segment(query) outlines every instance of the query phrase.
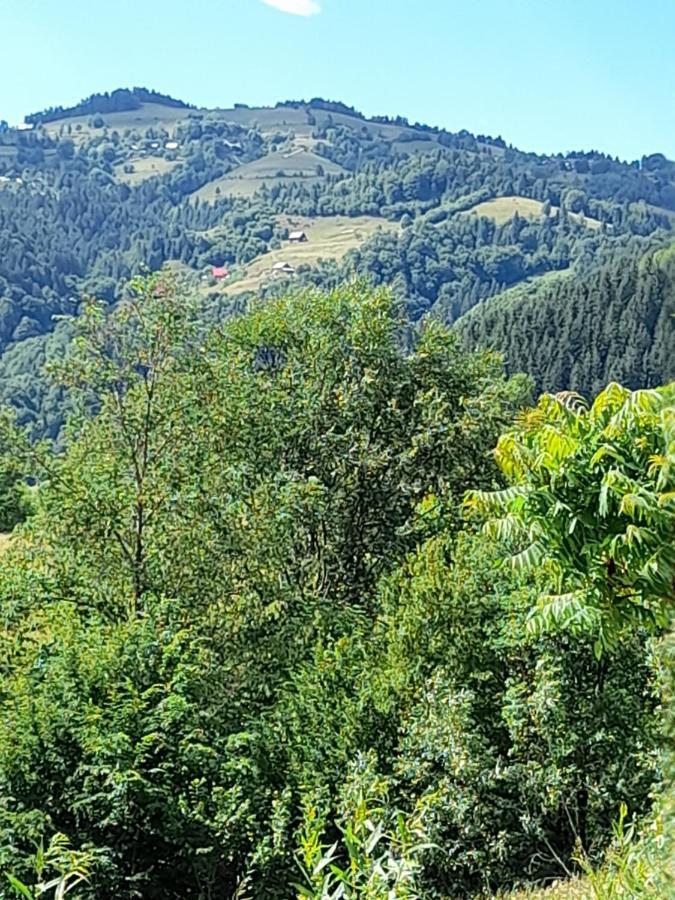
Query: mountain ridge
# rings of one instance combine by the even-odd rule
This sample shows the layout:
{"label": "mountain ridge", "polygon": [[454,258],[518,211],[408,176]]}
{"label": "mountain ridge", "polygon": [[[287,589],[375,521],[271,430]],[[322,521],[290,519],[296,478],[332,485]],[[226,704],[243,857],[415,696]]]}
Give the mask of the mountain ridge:
{"label": "mountain ridge", "polygon": [[[511,142],[507,143],[500,134],[496,137],[474,132],[463,128],[456,131],[418,121],[411,122],[408,117],[397,115],[376,114],[368,116],[352,105],[341,101],[315,97],[308,100],[281,100],[269,105],[260,105],[244,102],[235,102],[232,107],[217,107],[200,106],[146,87],[118,88],[108,92],[95,92],[71,107],[58,105],[24,115],[24,124],[36,125],[52,123],[81,115],[118,112],[136,110],[150,104],[201,114],[212,112],[225,113],[239,111],[247,111],[251,113],[288,109],[318,110],[347,116],[365,123],[396,126],[431,135],[448,134],[475,138],[478,142],[505,149],[519,149]],[[626,163],[637,162],[597,149],[586,150],[578,148],[551,153],[520,149],[519,152],[542,158],[561,157],[565,158],[606,159]],[[649,164],[658,161],[674,162],[662,153],[655,151],[641,157],[640,161]]]}

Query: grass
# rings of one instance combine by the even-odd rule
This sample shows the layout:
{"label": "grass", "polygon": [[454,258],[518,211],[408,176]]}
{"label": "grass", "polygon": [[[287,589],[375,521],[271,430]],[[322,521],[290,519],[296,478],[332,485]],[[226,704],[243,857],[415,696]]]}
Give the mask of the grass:
{"label": "grass", "polygon": [[313,129],[308,120],[308,115],[306,109],[296,109],[290,108],[249,108],[221,109],[213,110],[216,114],[230,122],[249,128],[258,127],[263,134],[285,133],[292,132],[299,134],[303,132],[309,135]]}
{"label": "grass", "polygon": [[0,555],[9,547],[11,540],[12,534],[0,533]]}
{"label": "grass", "polygon": [[292,230],[304,230],[309,240],[302,244],[285,244],[283,248],[260,256],[240,271],[232,273],[237,278],[220,289],[229,295],[249,291],[256,291],[271,280],[271,270],[273,263],[281,261],[288,262],[296,268],[302,265],[314,265],[321,259],[341,259],[351,250],[357,247],[380,228],[392,231],[398,229],[399,225],[377,217],[365,216],[352,218],[340,216],[322,218],[300,217],[279,217],[280,224]]}
{"label": "grass", "polygon": [[[534,219],[542,217],[544,204],[539,201],[520,196],[506,196],[492,199],[478,204],[464,214],[491,218],[500,226],[511,220],[517,214],[522,218]],[[597,219],[576,213],[570,213],[570,218],[582,223],[593,230],[599,229],[602,225]],[[552,207],[551,213],[555,215],[558,211],[558,207]]]}
{"label": "grass", "polygon": [[249,196],[265,184],[269,187],[276,182],[288,179],[302,179],[305,184],[318,179],[317,170],[320,165],[325,174],[339,174],[344,171],[340,166],[303,147],[294,147],[285,152],[281,150],[240,166],[224,176],[205,185],[192,195],[196,199],[212,202],[218,197],[217,189],[223,195]]}
{"label": "grass", "polygon": [[[101,114],[104,123],[108,130],[123,131],[127,129],[143,131],[151,127],[163,128],[172,135],[178,122],[187,118],[190,110],[165,106],[158,104],[148,103],[141,105],[140,109],[111,113]],[[102,134],[103,129],[91,127],[88,123],[97,116],[87,115],[71,117],[47,124],[46,128],[49,134],[58,134],[62,127],[72,126],[71,138],[77,143],[97,134]],[[79,125],[81,130],[76,130]]]}
{"label": "grass", "polygon": [[[656,214],[666,216],[669,220],[675,227],[675,212],[666,208],[657,206],[650,204],[644,204],[644,208]],[[631,210],[634,211],[639,208],[640,204],[634,203],[630,205]]]}
{"label": "grass", "polygon": [[[136,185],[149,178],[167,173],[173,170],[179,164],[179,160],[167,160],[162,157],[152,156],[145,157],[136,157],[115,166],[116,177],[127,184],[132,185]],[[133,173],[124,173],[124,167],[126,164],[131,164],[135,167]]]}

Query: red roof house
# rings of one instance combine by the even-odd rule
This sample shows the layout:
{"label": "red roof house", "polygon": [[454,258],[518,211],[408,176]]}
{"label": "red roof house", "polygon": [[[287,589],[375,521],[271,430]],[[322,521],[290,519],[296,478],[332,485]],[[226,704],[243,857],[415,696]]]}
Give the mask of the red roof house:
{"label": "red roof house", "polygon": [[226,278],[229,276],[229,270],[225,267],[220,267],[214,266],[211,271],[212,277],[218,280]]}

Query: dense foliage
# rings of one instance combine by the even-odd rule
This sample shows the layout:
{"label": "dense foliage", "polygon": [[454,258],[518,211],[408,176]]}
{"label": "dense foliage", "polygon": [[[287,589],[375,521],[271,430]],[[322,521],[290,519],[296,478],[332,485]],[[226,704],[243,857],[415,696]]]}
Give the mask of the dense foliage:
{"label": "dense foliage", "polygon": [[0,562],[0,798],[0,867],[25,885],[34,878],[36,842],[50,848],[55,880],[65,884],[82,867],[81,896],[130,898],[305,897],[457,897],[559,875],[574,866],[580,842],[591,860],[600,857],[621,802],[641,813],[658,772],[658,680],[647,633],[627,629],[598,659],[589,636],[533,632],[527,628],[528,614],[551,584],[546,568],[520,574],[500,564],[505,550],[464,523],[461,502],[468,489],[489,492],[502,484],[490,451],[531,394],[527,379],[504,379],[499,359],[489,352],[470,353],[438,322],[412,332],[392,294],[357,283],[329,294],[312,291],[274,301],[207,333],[198,310],[167,275],[134,282],[112,315],[103,303],[89,302],[78,321],[69,361],[56,372],[72,396],[73,416],[61,456],[5,428],[13,457],[40,481],[36,511]]}
{"label": "dense foliage", "polygon": [[623,254],[599,266],[582,279],[564,277],[543,285],[517,289],[482,305],[457,323],[457,330],[469,346],[490,346],[504,353],[510,371],[526,371],[534,377],[538,388],[554,391],[568,389],[587,395],[596,395],[609,381],[617,381],[630,388],[653,387],[675,378],[675,247],[643,255]]}

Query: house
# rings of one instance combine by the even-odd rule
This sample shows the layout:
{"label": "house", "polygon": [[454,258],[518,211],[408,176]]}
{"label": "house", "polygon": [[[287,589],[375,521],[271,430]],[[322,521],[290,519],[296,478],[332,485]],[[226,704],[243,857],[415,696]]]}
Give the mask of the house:
{"label": "house", "polygon": [[164,146],[166,150],[168,150],[173,151],[178,149],[179,145],[180,144],[176,141],[167,141]]}
{"label": "house", "polygon": [[307,242],[308,238],[305,232],[301,230],[292,231],[289,235],[289,241],[292,243],[302,243]]}
{"label": "house", "polygon": [[229,270],[225,267],[213,266],[211,270],[211,274],[214,279],[219,280],[226,279],[229,275]]}
{"label": "house", "polygon": [[272,269],[272,273],[274,276],[285,275],[291,275],[295,274],[295,268],[287,262],[283,261],[280,261],[273,264]]}

